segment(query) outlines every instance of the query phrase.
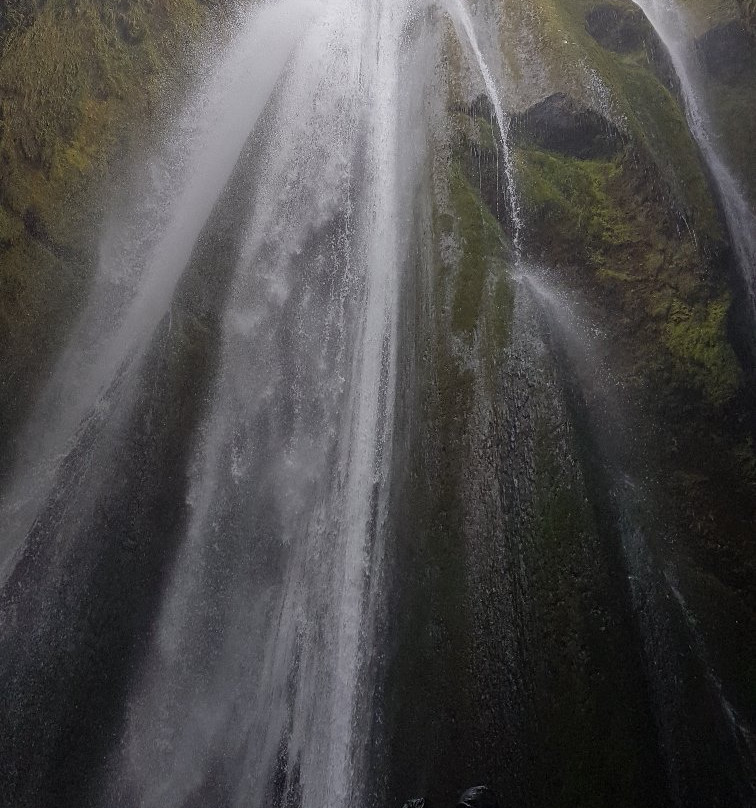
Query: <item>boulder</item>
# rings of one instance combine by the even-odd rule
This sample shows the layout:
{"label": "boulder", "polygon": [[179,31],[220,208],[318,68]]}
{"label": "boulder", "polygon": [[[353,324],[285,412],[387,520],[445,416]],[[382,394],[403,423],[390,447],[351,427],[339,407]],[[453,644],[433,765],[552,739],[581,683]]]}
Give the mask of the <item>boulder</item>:
{"label": "boulder", "polygon": [[726,84],[734,84],[741,80],[747,73],[756,71],[756,43],[743,24],[737,20],[712,28],[696,40],[696,47],[706,72],[714,78]]}
{"label": "boulder", "polygon": [[602,4],[591,9],[586,13],[585,24],[587,32],[603,47],[616,53],[629,53],[642,49],[645,39],[650,30],[650,26],[641,10],[636,7],[623,7],[607,4]]}
{"label": "boulder", "polygon": [[615,125],[596,110],[581,104],[571,97],[563,93],[555,93],[512,119],[512,130],[516,140],[523,145],[534,145],[539,148],[581,159],[607,158],[617,153],[622,145],[622,135]]}

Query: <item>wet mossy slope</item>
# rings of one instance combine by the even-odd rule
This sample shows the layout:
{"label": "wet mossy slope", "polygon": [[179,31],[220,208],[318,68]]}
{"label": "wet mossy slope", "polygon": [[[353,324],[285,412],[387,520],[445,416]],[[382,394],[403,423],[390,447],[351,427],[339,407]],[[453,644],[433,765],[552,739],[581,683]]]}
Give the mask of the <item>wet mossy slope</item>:
{"label": "wet mossy slope", "polygon": [[401,617],[387,640],[389,664],[384,725],[389,740],[388,793],[378,804],[398,804],[409,795],[424,794],[432,804],[452,804],[465,785],[485,781],[514,806],[565,805],[667,805],[637,638],[626,605],[626,583],[613,546],[606,541],[592,504],[597,498],[580,464],[580,438],[565,403],[562,371],[547,342],[547,326],[538,308],[523,290],[509,229],[503,160],[497,159],[491,109],[482,97],[466,104],[462,94],[451,92],[449,142],[436,145],[428,226],[433,253],[418,255],[405,335],[411,392],[405,406],[414,414],[401,428],[400,444],[409,454],[398,462],[397,534],[390,556],[397,569],[392,613]]}
{"label": "wet mossy slope", "polygon": [[[646,20],[629,1],[542,0],[526,23],[541,30],[527,56],[547,64],[537,83],[524,89],[508,135],[523,228],[517,257],[504,159],[492,107],[476,87],[462,91],[454,73],[457,55],[451,47],[452,93],[448,105],[448,142],[435,148],[430,224],[433,254],[418,257],[406,339],[414,358],[404,432],[396,543],[398,628],[390,635],[385,724],[393,750],[389,764],[389,802],[424,793],[435,804],[450,804],[466,784],[487,781],[513,805],[680,805],[705,807],[736,805],[742,762],[728,738],[727,715],[756,718],[752,673],[756,668],[754,399],[748,328],[721,207],[687,124],[671,66]],[[570,310],[579,312],[583,330],[570,332]],[[546,275],[546,303],[531,287]]]}
{"label": "wet mossy slope", "polygon": [[[523,243],[525,260],[547,267],[564,287],[579,294],[609,348],[613,372],[622,380],[623,396],[638,419],[634,441],[656,471],[653,479],[676,565],[717,669],[723,675],[725,696],[751,721],[756,715],[752,674],[756,657],[756,603],[754,599],[756,552],[753,543],[756,506],[753,334],[741,278],[733,258],[719,200],[686,123],[680,96],[648,23],[630,2],[603,3],[592,0],[546,0],[538,5],[542,23],[566,49],[578,46],[601,83],[602,93],[594,86],[578,91],[569,76],[552,84],[538,102],[515,116],[511,137],[524,222]],[[747,63],[728,87],[736,103],[716,118],[726,144],[742,142],[756,97],[756,84],[748,78],[756,65]],[[747,24],[733,3],[686,3],[697,32]],[[611,143],[578,154],[567,134],[584,126],[588,115],[597,116]],[[729,153],[737,174],[752,180],[753,148],[741,160],[735,147]],[[549,121],[553,129],[561,122],[563,135],[549,137]],[[544,60],[555,58],[552,51],[543,51]]]}
{"label": "wet mossy slope", "polygon": [[153,126],[158,105],[180,92],[179,68],[184,64],[190,46],[201,38],[207,22],[221,18],[222,4],[199,0],[121,0],[110,4],[87,0],[11,0],[0,7],[0,419],[6,441],[26,409],[40,378],[58,349],[86,291],[96,254],[96,226],[102,219],[97,192],[106,180],[119,182],[112,169],[129,150],[138,147]]}

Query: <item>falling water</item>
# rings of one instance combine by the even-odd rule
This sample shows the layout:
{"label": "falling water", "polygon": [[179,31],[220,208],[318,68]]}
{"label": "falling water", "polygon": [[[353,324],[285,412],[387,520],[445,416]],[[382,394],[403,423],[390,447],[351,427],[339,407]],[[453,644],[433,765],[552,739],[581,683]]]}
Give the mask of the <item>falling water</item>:
{"label": "falling water", "polygon": [[510,118],[503,110],[501,96],[489,66],[481,50],[470,13],[462,0],[447,0],[449,13],[464,33],[472,51],[487,93],[493,107],[500,138],[495,144],[497,151],[501,149],[502,153],[506,186],[506,193],[513,230],[513,246],[517,257],[520,253],[523,223],[516,186],[514,164],[508,136],[509,134]]}
{"label": "falling water", "polygon": [[[71,459],[103,462],[112,430],[127,417],[155,331],[169,312],[177,286],[247,144],[257,173],[222,319],[222,345],[209,414],[196,439],[188,494],[189,516],[185,536],[170,573],[149,647],[130,695],[123,742],[112,754],[97,793],[104,804],[190,805],[222,800],[226,804],[335,806],[359,803],[373,693],[368,670],[386,523],[396,385],[398,292],[412,224],[399,212],[410,207],[426,144],[421,108],[432,87],[440,24],[420,3],[285,0],[250,10],[232,46],[168,140],[176,144],[155,162],[155,184],[122,224],[109,229],[92,301],[33,422],[53,424],[27,453],[46,447],[44,474],[23,475],[8,500],[19,516],[16,540],[23,553],[29,522],[43,541],[51,510],[34,504],[61,496],[75,504],[80,494],[66,485]],[[495,106],[504,145],[506,121],[466,9],[457,4],[450,15],[462,28]],[[58,420],[48,416],[61,399],[67,402]]]}
{"label": "falling water", "polygon": [[[198,447],[188,540],[173,573],[156,642],[130,710],[127,753],[115,782],[138,793],[141,805],[179,805],[212,786],[201,779],[217,757],[231,757],[236,765],[218,775],[233,804],[294,800],[305,806],[348,805],[358,798],[350,772],[359,765],[361,742],[352,734],[367,618],[362,611],[370,578],[377,575],[393,416],[398,282],[403,235],[397,209],[400,199],[399,122],[399,48],[413,9],[405,4],[361,4],[334,2],[320,6],[281,75],[264,150],[266,167],[257,189],[225,317],[224,346],[213,411]],[[151,751],[168,730],[172,736],[164,755],[154,759]],[[219,626],[205,616],[208,610],[224,614]],[[286,0],[280,6],[297,15],[297,5]],[[401,173],[406,189],[412,173]]]}
{"label": "falling water", "polygon": [[[0,554],[0,652],[7,702],[21,702],[13,726],[25,732],[15,778],[38,752],[35,728],[53,724],[38,696],[61,665],[74,681],[78,658],[44,668],[50,637],[64,636],[55,650],[59,658],[88,645],[87,626],[68,645],[69,613],[84,622],[124,606],[98,604],[114,577],[97,578],[102,558],[159,557],[159,573],[142,586],[153,595],[136,644],[120,646],[124,685],[116,692],[118,712],[82,779],[89,804],[105,806],[331,808],[371,804],[369,750],[379,678],[375,659],[392,500],[397,448],[402,296],[415,242],[433,227],[411,219],[435,138],[426,104],[445,105],[440,49],[450,23],[494,109],[514,236],[516,335],[496,382],[503,401],[485,401],[492,434],[484,448],[496,474],[512,455],[520,458],[521,484],[510,467],[500,492],[483,473],[477,483],[510,521],[531,530],[535,428],[524,411],[544,395],[549,416],[566,435],[567,407],[553,380],[561,359],[590,401],[590,415],[615,409],[591,354],[592,336],[575,326],[565,303],[525,268],[520,252],[523,223],[516,189],[503,82],[496,83],[496,48],[486,48],[465,0],[274,0],[246,8],[234,36],[148,166],[151,180],[106,228],[91,298],[30,421],[16,472],[0,507],[7,528]],[[146,535],[116,481],[143,466],[125,461],[120,452],[150,414],[150,386],[161,387],[154,368],[183,286],[217,227],[234,228],[233,249],[213,257],[219,266],[218,343],[210,368],[197,373],[203,397],[200,416],[181,433],[189,442],[171,484],[185,506],[174,523]],[[530,685],[523,662],[544,653],[536,606],[519,598],[539,595],[525,556],[537,548],[531,535],[503,535],[495,516],[487,526],[494,549],[489,597],[515,581],[493,641],[502,645],[511,689],[502,699],[525,728]],[[724,698],[680,591],[653,571],[644,536],[631,518],[621,544],[646,641],[650,665],[661,668],[676,651],[664,621],[679,603],[689,627],[681,635],[706,670],[744,750],[751,751],[748,729]],[[741,266],[752,274],[756,247],[753,217],[732,175],[721,160],[696,95],[681,33],[655,0],[640,3],[666,43],[684,88],[688,116],[720,190]],[[624,481],[618,421],[598,435],[610,482]],[[617,483],[620,516],[644,506]],[[562,470],[582,493],[583,479],[566,448]],[[675,659],[653,686],[662,691],[680,672]],[[39,755],[64,744],[54,731]],[[497,417],[511,428],[505,436],[493,433]],[[509,740],[523,767],[528,753]],[[670,717],[665,742],[681,727]],[[478,374],[476,396],[490,395]],[[667,719],[679,701],[663,703]],[[526,624],[533,647],[517,631]],[[502,690],[499,670],[491,691]]]}
{"label": "falling water", "polygon": [[174,129],[166,137],[167,149],[153,162],[153,183],[125,222],[109,230],[101,247],[101,258],[92,299],[32,417],[22,444],[23,450],[9,491],[2,497],[0,508],[6,528],[0,550],[0,584],[10,575],[24,547],[23,543],[42,501],[64,491],[68,482],[64,462],[106,422],[115,403],[132,382],[157,326],[167,312],[178,281],[186,267],[200,233],[233,170],[245,142],[256,123],[296,41],[315,11],[311,2],[267,6],[248,18],[219,64],[193,98]]}
{"label": "falling water", "polygon": [[668,52],[679,81],[689,126],[709,169],[721,200],[737,262],[746,285],[752,312],[756,316],[756,218],[742,185],[722,155],[718,146],[716,130],[702,100],[701,84],[690,32],[686,17],[675,0],[634,0],[644,13],[660,38]]}

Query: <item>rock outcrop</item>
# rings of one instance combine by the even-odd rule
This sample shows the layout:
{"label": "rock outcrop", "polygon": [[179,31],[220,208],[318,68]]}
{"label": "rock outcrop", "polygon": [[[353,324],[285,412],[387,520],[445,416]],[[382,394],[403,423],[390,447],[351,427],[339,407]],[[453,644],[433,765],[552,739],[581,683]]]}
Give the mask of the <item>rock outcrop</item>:
{"label": "rock outcrop", "polygon": [[605,158],[617,153],[622,143],[622,135],[614,124],[594,109],[579,103],[575,99],[564,93],[554,93],[513,119],[512,130],[518,140],[525,140],[543,149],[579,159],[592,158]]}
{"label": "rock outcrop", "polygon": [[708,31],[696,40],[696,46],[704,66],[709,75],[722,82],[729,84],[737,83],[748,73],[756,73],[756,41],[740,21],[732,21],[728,23],[716,26]]}
{"label": "rock outcrop", "polygon": [[643,45],[645,39],[651,30],[650,26],[639,8],[626,6],[618,6],[610,4],[603,4],[590,9],[586,15],[586,30],[603,47],[617,53],[628,53],[639,50]]}

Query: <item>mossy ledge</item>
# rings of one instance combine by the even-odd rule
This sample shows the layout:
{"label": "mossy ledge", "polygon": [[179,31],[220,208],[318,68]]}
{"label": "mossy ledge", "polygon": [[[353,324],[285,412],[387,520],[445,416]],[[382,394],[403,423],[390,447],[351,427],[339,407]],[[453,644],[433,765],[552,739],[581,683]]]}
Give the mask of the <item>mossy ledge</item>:
{"label": "mossy ledge", "polygon": [[225,4],[206,0],[122,0],[108,5],[90,0],[10,0],[0,11],[0,420],[4,426],[1,453],[5,467],[13,452],[7,442],[25,413],[84,298],[95,259],[96,223],[102,220],[99,189],[107,183],[119,184],[115,168],[125,155],[144,144],[146,132],[154,130],[158,107],[181,92],[189,45],[203,37],[210,21],[219,21],[228,10]]}

